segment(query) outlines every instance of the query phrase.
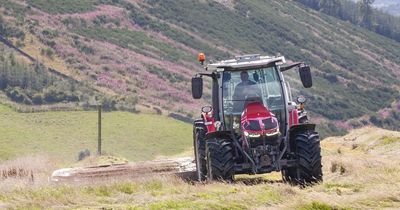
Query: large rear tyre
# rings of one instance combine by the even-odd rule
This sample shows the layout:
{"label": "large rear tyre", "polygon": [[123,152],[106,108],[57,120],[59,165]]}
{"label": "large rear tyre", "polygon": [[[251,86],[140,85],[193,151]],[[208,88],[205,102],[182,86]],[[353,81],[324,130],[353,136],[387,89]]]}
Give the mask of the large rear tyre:
{"label": "large rear tyre", "polygon": [[292,184],[301,185],[311,185],[322,181],[323,179],[321,158],[321,153],[320,142],[318,133],[313,131],[307,130],[296,134],[294,139],[297,159],[297,167],[282,170],[282,174],[283,180]]}
{"label": "large rear tyre", "polygon": [[229,141],[221,139],[211,139],[207,141],[206,145],[207,165],[207,174],[208,180],[213,181],[211,180],[225,181],[229,182],[233,181],[235,172],[234,171],[234,158],[232,145]]}
{"label": "large rear tyre", "polygon": [[194,151],[196,167],[196,174],[198,181],[205,181],[207,177],[206,174],[207,174],[206,157],[206,144],[204,139],[206,132],[204,128],[202,127],[195,127],[193,131],[193,137]]}

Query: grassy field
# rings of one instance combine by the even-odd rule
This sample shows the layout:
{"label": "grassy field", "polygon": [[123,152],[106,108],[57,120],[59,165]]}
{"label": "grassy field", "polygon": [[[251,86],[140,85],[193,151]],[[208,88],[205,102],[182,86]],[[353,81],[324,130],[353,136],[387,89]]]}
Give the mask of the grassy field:
{"label": "grassy field", "polygon": [[[345,136],[325,139],[322,144],[323,152],[323,161],[324,183],[304,188],[294,187],[281,182],[279,173],[275,173],[264,176],[251,177],[245,176],[238,177],[234,184],[218,183],[189,183],[174,177],[145,177],[132,180],[106,180],[101,182],[81,183],[75,183],[67,185],[55,185],[45,181],[41,182],[39,177],[35,181],[12,179],[0,181],[0,207],[11,207],[23,209],[30,208],[46,209],[51,208],[86,209],[233,209],[320,209],[324,210],[335,209],[400,209],[400,157],[400,133],[370,127],[357,130]],[[28,168],[35,164],[43,173],[46,158],[32,158],[15,161],[11,161],[0,166],[0,170],[7,166],[22,165],[30,160]]]}
{"label": "grassy field", "polygon": [[[37,154],[48,155],[70,162],[76,160],[79,152],[88,149],[94,154],[96,153],[97,143],[97,112],[89,111],[67,112],[18,113],[11,110],[10,108],[0,105],[0,160],[12,159],[18,156],[24,156]],[[135,114],[124,112],[110,112],[108,113],[103,113],[103,151],[112,155],[125,157],[129,160],[133,161],[154,159],[158,156],[169,156],[181,153],[191,145],[192,131],[191,125],[174,120],[163,116],[143,114]]]}

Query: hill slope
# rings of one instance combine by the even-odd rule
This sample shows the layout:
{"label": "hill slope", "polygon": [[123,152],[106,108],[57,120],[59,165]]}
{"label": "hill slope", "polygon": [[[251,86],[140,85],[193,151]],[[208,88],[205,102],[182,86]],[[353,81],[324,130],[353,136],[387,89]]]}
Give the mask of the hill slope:
{"label": "hill slope", "polygon": [[[272,174],[265,176],[252,177],[244,176],[238,177],[236,182],[231,184],[221,183],[187,183],[179,179],[171,177],[146,177],[136,180],[109,180],[105,183],[86,183],[59,186],[36,183],[33,188],[31,182],[17,190],[6,191],[7,188],[0,188],[0,205],[22,208],[32,207],[39,208],[83,208],[160,209],[380,209],[384,208],[395,209],[400,208],[399,191],[400,187],[399,166],[400,133],[370,127],[354,131],[346,136],[326,139],[322,142],[323,156],[324,183],[302,189],[285,184],[280,181],[280,174]],[[10,181],[15,184],[19,180]]]}
{"label": "hill slope", "polygon": [[[382,126],[398,129],[398,120],[390,111],[396,112],[399,99],[400,79],[399,67],[400,63],[400,44],[336,19],[308,9],[293,1],[265,1],[257,0],[203,1],[137,0],[93,0],[78,4],[74,1],[36,0],[23,1],[13,0],[1,0],[6,22],[20,29],[24,33],[26,38],[13,38],[12,33],[9,38],[20,42],[21,48],[40,60],[51,65],[57,65],[61,71],[80,81],[88,81],[92,86],[101,87],[102,94],[120,95],[135,94],[142,105],[160,107],[167,110],[183,113],[191,117],[201,102],[193,101],[190,96],[189,79],[200,68],[195,62],[196,52],[203,51],[214,60],[243,53],[284,54],[291,60],[296,61],[302,60],[312,65],[315,78],[315,88],[306,91],[301,88],[297,75],[290,74],[290,81],[295,90],[295,95],[304,94],[310,98],[309,106],[315,118],[323,121],[326,119],[339,121],[322,126],[329,131],[336,131],[363,124],[368,123],[370,116],[374,116]],[[347,124],[340,123],[352,118],[364,118]],[[376,115],[375,113],[385,108],[389,115]],[[50,59],[46,53],[40,53],[43,49],[54,53]]]}
{"label": "hill slope", "polygon": [[[95,156],[97,149],[97,112],[92,111],[64,112],[22,113],[16,113],[7,107],[0,105],[0,160],[10,159],[21,156],[40,155],[49,155],[65,162],[70,163],[77,159],[79,152],[88,149]],[[112,112],[110,113],[103,113],[103,120],[102,124],[103,130],[103,151],[108,154],[124,157],[132,161],[145,160],[151,160],[158,156],[175,155],[183,152],[191,146],[191,126],[185,123],[161,116],[142,114],[135,114],[124,112]]]}

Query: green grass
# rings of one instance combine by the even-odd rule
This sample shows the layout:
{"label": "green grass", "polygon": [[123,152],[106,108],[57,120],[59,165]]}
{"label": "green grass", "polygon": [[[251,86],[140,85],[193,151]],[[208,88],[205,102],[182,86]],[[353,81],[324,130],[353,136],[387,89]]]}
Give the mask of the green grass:
{"label": "green grass", "polygon": [[389,145],[395,143],[400,142],[400,138],[396,137],[390,137],[386,136],[382,138],[381,141],[381,145]]}
{"label": "green grass", "polygon": [[[49,154],[56,157],[71,161],[77,158],[79,152],[86,149],[90,150],[92,154],[96,154],[97,142],[97,112],[90,111],[62,112],[20,113],[14,112],[10,108],[0,105],[0,160],[10,159],[19,156],[34,154]],[[131,161],[146,160],[152,159],[160,155],[170,156],[183,152],[191,146],[191,125],[162,116],[143,114],[135,114],[124,112],[109,112],[103,114],[103,151],[109,154],[124,157]]]}
{"label": "green grass", "polygon": [[126,29],[112,29],[97,27],[93,28],[81,28],[75,29],[75,32],[86,37],[102,41],[106,41],[128,49],[130,49],[140,53],[152,57],[151,52],[161,55],[162,57],[176,62],[181,59],[185,60],[189,60],[192,58],[174,47],[168,44],[158,40],[156,38],[141,31],[133,31]]}
{"label": "green grass", "polygon": [[360,192],[362,189],[362,185],[356,184],[337,183],[336,183],[328,183],[324,184],[324,186],[325,188],[332,191],[333,192],[337,192],[341,190],[342,189],[349,190],[353,192]]}
{"label": "green grass", "polygon": [[29,15],[31,11],[26,7],[20,4],[14,2],[10,0],[0,0],[0,5],[6,9],[8,10],[12,10],[16,17],[19,18],[23,19],[28,13]]}
{"label": "green grass", "polygon": [[95,5],[98,1],[96,0],[29,0],[28,2],[30,5],[35,7],[43,11],[54,14],[59,13],[79,13],[93,10]]}
{"label": "green grass", "polygon": [[302,207],[298,209],[303,210],[345,210],[348,208],[340,208],[332,206],[328,204],[316,201],[314,201],[310,203],[310,204],[302,206]]}
{"label": "green grass", "polygon": [[193,36],[188,34],[188,33],[181,30],[170,27],[169,25],[154,18],[152,18],[148,15],[142,12],[141,9],[134,7],[129,7],[130,14],[130,18],[137,24],[144,28],[147,28],[157,32],[161,33],[166,36],[179,43],[183,44],[199,51],[203,51],[207,52],[214,57],[220,59],[225,59],[229,56],[229,52],[223,52],[214,46],[210,46],[209,44],[205,43],[206,39],[202,40],[195,39]]}

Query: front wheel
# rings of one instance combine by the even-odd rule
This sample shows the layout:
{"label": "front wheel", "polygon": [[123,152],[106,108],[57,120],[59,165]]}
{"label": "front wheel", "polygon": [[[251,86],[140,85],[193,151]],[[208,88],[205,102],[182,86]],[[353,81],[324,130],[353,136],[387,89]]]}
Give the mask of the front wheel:
{"label": "front wheel", "polygon": [[234,177],[234,158],[232,145],[229,141],[221,139],[209,139],[206,144],[207,166],[207,176],[210,181],[214,180],[225,181],[229,181],[227,182],[233,181]]}
{"label": "front wheel", "polygon": [[321,153],[320,142],[318,133],[313,131],[305,130],[307,131],[302,131],[296,134],[294,138],[295,145],[296,151],[297,163],[297,167],[285,169],[282,170],[282,174],[283,180],[293,184],[306,185],[317,183],[322,181],[323,176],[322,172]]}
{"label": "front wheel", "polygon": [[206,179],[207,170],[206,165],[206,146],[204,138],[205,136],[206,131],[202,128],[194,128],[193,135],[194,152],[195,158],[196,168],[196,172],[198,181],[205,181]]}

